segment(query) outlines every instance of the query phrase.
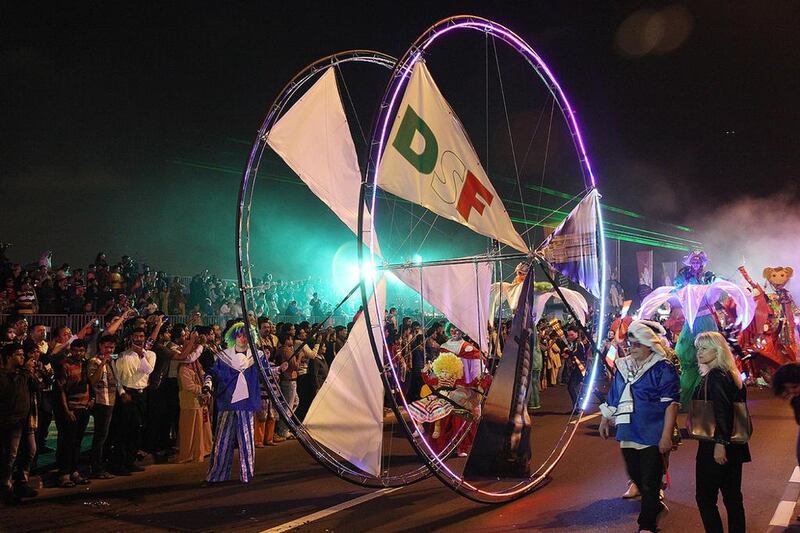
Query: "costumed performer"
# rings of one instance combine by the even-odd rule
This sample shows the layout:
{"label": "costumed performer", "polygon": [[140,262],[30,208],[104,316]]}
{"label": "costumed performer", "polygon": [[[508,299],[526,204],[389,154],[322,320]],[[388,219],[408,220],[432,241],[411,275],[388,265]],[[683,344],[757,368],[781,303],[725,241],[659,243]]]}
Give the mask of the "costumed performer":
{"label": "costumed performer", "polygon": [[186,342],[185,348],[189,353],[188,358],[180,361],[181,365],[178,371],[180,413],[179,417],[178,438],[178,455],[176,461],[180,463],[191,462],[203,462],[204,458],[211,453],[213,441],[209,408],[211,398],[209,393],[203,393],[203,384],[204,374],[202,366],[199,360],[207,343],[206,335],[194,331]]}
{"label": "costumed performer", "polygon": [[[252,479],[254,470],[254,412],[259,410],[261,406],[259,386],[258,368],[247,339],[246,326],[244,322],[236,322],[229,329],[225,337],[227,348],[215,354],[215,360],[205,377],[204,391],[214,391],[216,413],[218,417],[211,460],[205,484],[217,483],[230,479],[234,447],[238,445],[240,462],[240,482],[247,483]],[[261,360],[262,365],[267,366],[266,358],[260,351],[257,355]],[[257,333],[253,329],[252,336],[257,339]]]}
{"label": "costumed performer", "polygon": [[[421,376],[426,384],[422,391],[423,398],[409,404],[409,413],[419,424],[430,423],[434,424],[431,436],[434,440],[432,444],[440,450],[444,449],[452,436],[466,420],[477,421],[480,417],[481,411],[480,407],[482,399],[491,381],[490,374],[485,374],[468,383],[464,378],[464,367],[461,359],[452,353],[442,353],[431,364],[427,364]],[[470,433],[459,446],[459,455],[465,455],[472,443],[477,425],[474,424]],[[433,370],[433,377],[428,373]],[[453,416],[463,419],[458,421]]]}
{"label": "costumed performer", "polygon": [[494,325],[495,318],[501,308],[504,301],[508,304],[510,310],[510,314],[513,315],[518,305],[524,280],[527,276],[530,267],[528,263],[521,262],[515,268],[515,277],[510,283],[506,282],[497,282],[492,284],[490,292],[490,306],[489,321],[491,325]]}
{"label": "costumed performer", "polygon": [[798,351],[794,314],[800,312],[791,295],[785,287],[793,276],[794,271],[792,267],[766,267],[762,273],[775,292],[768,294],[774,319],[771,329],[774,333],[779,351],[785,362],[796,362]]}
{"label": "costumed performer", "polygon": [[483,366],[480,350],[475,347],[471,344],[463,339],[463,333],[453,323],[448,323],[446,329],[450,336],[450,338],[440,346],[440,353],[450,353],[454,354],[460,358],[463,365],[463,378],[466,383],[472,382],[483,373]]}
{"label": "costumed performer", "polygon": [[677,415],[680,392],[680,381],[674,366],[668,361],[662,339],[647,324],[637,320],[630,324],[627,336],[627,356],[616,360],[616,372],[606,401],[599,406],[602,414],[599,431],[603,440],[609,437],[609,424],[617,426],[616,438],[620,444],[628,475],[641,492],[641,510],[638,518],[639,530],[657,531],[657,517],[666,506],[658,500],[664,469],[663,455],[673,448],[672,436]]}
{"label": "costumed performer", "polygon": [[[719,330],[717,324],[712,307],[709,305],[699,310],[693,324],[689,324],[687,320],[684,324],[675,346],[675,351],[680,361],[681,372],[680,379],[681,391],[680,402],[685,410],[690,405],[692,393],[701,380],[696,355],[696,349],[694,343],[696,336],[703,332]],[[684,267],[680,269],[675,280],[675,286],[679,289],[687,285],[707,285],[712,283],[716,277],[713,272],[704,270],[709,258],[704,251],[694,251],[683,258]]]}

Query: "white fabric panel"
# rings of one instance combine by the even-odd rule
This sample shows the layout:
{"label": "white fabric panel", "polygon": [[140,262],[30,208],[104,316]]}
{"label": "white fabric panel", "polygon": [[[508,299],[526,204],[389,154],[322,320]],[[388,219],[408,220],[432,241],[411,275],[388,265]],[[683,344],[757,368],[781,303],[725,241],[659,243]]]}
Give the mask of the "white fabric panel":
{"label": "white fabric panel", "polygon": [[[579,292],[565,288],[560,288],[567,302],[577,314],[583,324],[586,324],[586,320],[588,313],[588,304],[585,299]],[[519,302],[519,297],[521,292],[522,284],[514,284],[502,282],[502,301],[508,301],[513,313],[515,312]],[[537,320],[541,318],[545,306],[548,300],[552,298],[560,299],[558,295],[555,291],[547,291],[549,292],[535,294],[535,304],[534,309],[536,314]],[[493,324],[494,318],[501,303],[501,295],[500,293],[501,283],[494,283],[491,288],[491,300],[489,320]]]}
{"label": "white fabric panel", "polygon": [[643,300],[635,319],[651,319],[659,307],[669,301],[671,305],[679,305],[676,298],[673,293],[675,287],[671,286],[662,286],[649,293]]}
{"label": "white fabric panel", "polygon": [[672,286],[661,287],[652,292],[645,297],[637,314],[637,319],[649,319],[663,303],[668,302],[672,305],[682,307],[684,316],[691,330],[698,314],[708,305],[713,306],[725,293],[736,302],[737,316],[736,323],[743,328],[747,327],[754,318],[755,306],[751,296],[743,289],[734,283],[727,280],[718,279],[710,284],[689,284],[677,290]]}
{"label": "white fabric panel", "polygon": [[[275,123],[268,136],[267,142],[308,186],[315,195],[328,205],[350,230],[358,234],[358,205],[361,177],[356,153],[347,119],[342,105],[333,68],[329,68],[302,97]],[[371,227],[371,216],[365,211],[365,227]],[[381,255],[375,238],[375,253]],[[365,233],[365,241],[369,246],[369,238]]]}
{"label": "white fabric panel", "polygon": [[435,307],[468,336],[478,342],[480,348],[485,354],[488,350],[487,327],[488,321],[489,293],[493,275],[493,264],[489,262],[446,265],[438,265],[397,269],[392,272],[408,286],[422,294],[423,298]]}
{"label": "white fabric panel", "polygon": [[[423,61],[417,61],[392,126],[378,172],[377,185],[383,189],[426,208],[441,216],[464,225],[483,235],[496,239],[522,252],[528,252],[528,247],[514,227],[502,202],[481,165],[478,157],[461,123],[437,87]],[[400,126],[418,123],[419,127],[406,130]],[[413,131],[413,136],[397,135],[402,131]],[[419,117],[420,120],[403,120],[410,116]],[[398,147],[409,148],[405,156]],[[411,151],[416,164],[407,157]]]}
{"label": "white fabric panel", "polygon": [[489,322],[494,327],[494,321],[502,302],[507,302],[513,314],[518,305],[523,283],[496,282],[491,285],[490,296]]}
{"label": "white fabric panel", "polygon": [[[355,323],[344,347],[338,352],[331,365],[327,378],[315,397],[303,422],[314,439],[361,469],[375,476],[380,474],[382,453],[384,388],[369,340],[366,321],[363,313]],[[385,277],[379,281],[368,306],[376,340],[380,346],[386,288]]]}
{"label": "white fabric panel", "polygon": [[[566,302],[575,312],[581,320],[581,323],[585,325],[588,312],[588,304],[583,296],[579,292],[565,288],[560,288]],[[549,291],[541,294],[535,294],[536,301],[535,305],[536,319],[542,318],[543,311],[548,300],[552,298],[561,299],[556,291]]]}

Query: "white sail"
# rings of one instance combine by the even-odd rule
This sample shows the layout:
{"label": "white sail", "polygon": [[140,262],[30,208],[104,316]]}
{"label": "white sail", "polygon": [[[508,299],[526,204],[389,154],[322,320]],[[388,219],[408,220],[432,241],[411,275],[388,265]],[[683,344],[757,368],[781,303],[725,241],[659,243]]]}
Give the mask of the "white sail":
{"label": "white sail", "polygon": [[454,324],[472,339],[477,342],[484,353],[488,350],[487,330],[490,287],[493,275],[493,264],[489,262],[401,268],[392,271],[399,279],[422,295],[424,299],[440,311]]}
{"label": "white sail", "polygon": [[[328,376],[315,397],[303,422],[314,439],[362,470],[376,476],[380,476],[383,435],[383,414],[384,388],[369,340],[366,321],[363,313],[355,323],[344,346],[336,355],[331,365]],[[383,277],[378,283],[368,307],[376,339],[380,339],[380,329],[383,323],[382,313],[386,291],[386,281]]]}
{"label": "white sail", "polygon": [[382,189],[426,208],[443,217],[460,223],[483,235],[496,239],[524,253],[529,249],[514,227],[502,202],[482,167],[478,157],[461,123],[440,92],[423,61],[417,62],[399,107],[380,164],[376,183]]}
{"label": "white sail", "polygon": [[[267,142],[308,186],[315,195],[328,205],[353,233],[358,233],[358,202],[361,178],[356,152],[338,89],[334,69],[330,67],[314,84],[273,126],[267,138]],[[372,228],[370,213],[365,210],[365,227]],[[375,253],[381,255],[375,238]],[[368,246],[370,239],[364,238]]]}

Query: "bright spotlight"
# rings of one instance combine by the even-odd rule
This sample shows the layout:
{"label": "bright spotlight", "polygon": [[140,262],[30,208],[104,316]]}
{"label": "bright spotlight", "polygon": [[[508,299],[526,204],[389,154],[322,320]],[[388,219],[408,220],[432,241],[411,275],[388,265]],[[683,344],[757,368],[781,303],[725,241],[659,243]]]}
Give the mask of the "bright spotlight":
{"label": "bright spotlight", "polygon": [[375,279],[376,273],[376,268],[373,262],[369,260],[365,260],[363,264],[362,272],[360,273],[362,278],[367,281],[371,281],[371,280]]}
{"label": "bright spotlight", "polygon": [[421,255],[417,254],[415,254],[412,259],[413,264],[419,265],[422,264],[423,260]]}

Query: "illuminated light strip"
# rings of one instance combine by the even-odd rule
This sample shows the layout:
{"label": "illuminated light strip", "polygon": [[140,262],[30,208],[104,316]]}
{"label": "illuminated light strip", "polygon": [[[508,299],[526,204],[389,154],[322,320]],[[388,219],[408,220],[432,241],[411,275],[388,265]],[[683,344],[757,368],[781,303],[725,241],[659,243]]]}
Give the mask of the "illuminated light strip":
{"label": "illuminated light strip", "polygon": [[[388,106],[384,96],[381,112],[384,116],[378,119],[378,128],[380,135],[377,140],[377,148],[371,162],[373,166],[371,184],[373,188],[370,205],[373,225],[375,221],[375,208],[378,186],[378,171],[387,139],[388,124],[396,113],[395,106],[399,94],[417,61],[421,58],[421,54],[439,37],[455,29],[469,28],[500,36],[507,44],[514,45],[528,60],[537,64],[532,66],[542,80],[547,84],[551,91],[556,90],[564,107],[558,105],[571,126],[570,129],[579,151],[579,160],[584,171],[588,174],[592,188],[596,188],[595,180],[580,131],[571,106],[557,81],[548,67],[530,46],[509,30],[488,20],[462,16],[444,20],[431,27],[427,32],[428,36],[420,47],[412,52],[413,48],[409,50],[410,58],[398,65],[399,76],[390,83],[387,93],[391,93]],[[499,492],[485,491],[474,486],[452,471],[432,449],[425,438],[420,439],[432,456],[426,458],[429,463],[436,463],[441,470],[450,474],[447,483],[456,489],[455,481],[477,493],[497,499],[506,499],[525,492],[542,481],[556,465],[565,452],[579,424],[575,424],[566,442],[553,462],[543,465],[544,472],[534,479],[523,482],[514,490]],[[605,234],[601,222],[599,229],[601,248],[601,313],[605,311]],[[389,367],[395,384],[399,389],[400,383],[394,363],[389,358]],[[379,326],[380,336],[384,349],[388,348],[382,330]],[[408,410],[408,404],[404,395],[399,394],[404,407]],[[602,329],[603,314],[600,315],[598,331]],[[359,259],[361,262],[363,248],[359,247]],[[374,232],[371,232],[370,241],[374,245]],[[597,366],[595,362],[592,374],[593,381]],[[412,416],[412,424],[418,432],[418,427]],[[359,238],[363,238],[363,230],[359,227]],[[374,261],[374,254],[370,245],[370,254]],[[383,356],[376,353],[382,364]],[[446,27],[435,29],[444,24],[451,24]],[[362,298],[366,293],[362,284]],[[364,185],[370,184],[369,175]],[[413,442],[419,442],[412,436]],[[372,338],[372,327],[369,332]],[[404,422],[403,427],[409,429]],[[371,342],[375,345],[374,337]]]}
{"label": "illuminated light strip", "polygon": [[596,351],[588,384],[584,383],[581,391],[585,390],[583,402],[581,406],[581,412],[586,411],[591,394],[594,389],[599,364],[601,359],[600,352],[600,348],[602,341],[605,337],[604,324],[606,309],[607,279],[606,264],[606,242],[605,233],[600,202],[598,202],[597,216],[598,218],[598,231],[600,238],[600,265],[601,293],[599,314],[595,331],[595,340]]}

